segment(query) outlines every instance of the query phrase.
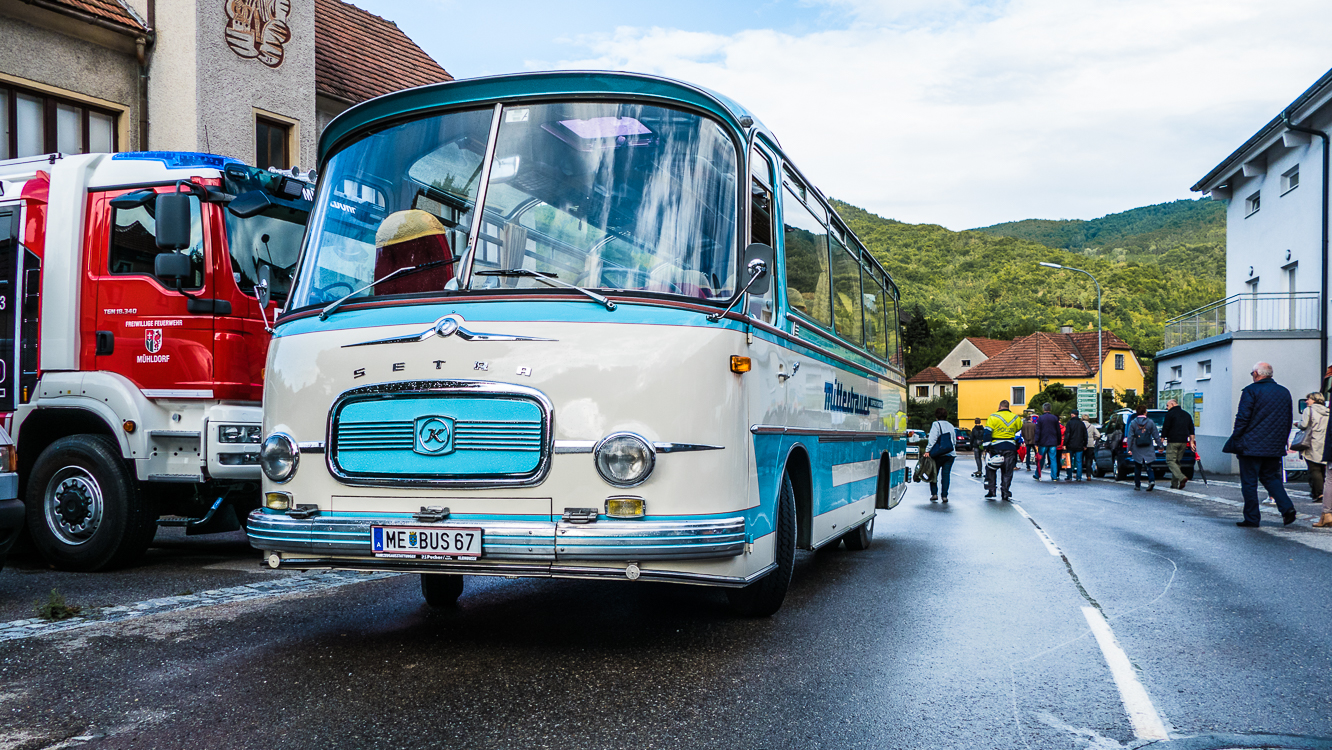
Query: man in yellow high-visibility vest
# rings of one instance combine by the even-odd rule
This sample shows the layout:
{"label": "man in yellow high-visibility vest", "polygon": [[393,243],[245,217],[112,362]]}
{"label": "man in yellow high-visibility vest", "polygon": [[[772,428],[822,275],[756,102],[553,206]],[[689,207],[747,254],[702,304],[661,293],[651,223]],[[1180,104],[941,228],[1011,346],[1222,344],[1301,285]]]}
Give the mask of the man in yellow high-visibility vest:
{"label": "man in yellow high-visibility vest", "polygon": [[989,457],[986,462],[986,499],[994,499],[996,491],[996,472],[1000,473],[1000,485],[1001,497],[1003,501],[1011,502],[1011,485],[1013,474],[1017,461],[1017,437],[1022,427],[1021,416],[1011,411],[1009,402],[1005,399],[999,403],[999,410],[988,418],[986,425],[991,433],[991,440],[987,447]]}

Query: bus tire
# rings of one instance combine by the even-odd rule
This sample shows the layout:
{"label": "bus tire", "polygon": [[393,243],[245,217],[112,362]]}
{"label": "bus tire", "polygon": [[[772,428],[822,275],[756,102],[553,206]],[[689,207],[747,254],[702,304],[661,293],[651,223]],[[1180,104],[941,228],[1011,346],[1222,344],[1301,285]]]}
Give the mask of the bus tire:
{"label": "bus tire", "polygon": [[736,614],[746,617],[766,617],[778,612],[783,602],[793,573],[797,533],[795,515],[795,493],[789,474],[784,474],[778,498],[774,548],[776,567],[761,578],[741,588],[727,589],[730,606]]}
{"label": "bus tire", "polygon": [[455,607],[464,589],[464,576],[449,574],[421,574],[421,591],[428,606],[435,608],[442,608]]}
{"label": "bus tire", "polygon": [[855,551],[862,551],[868,549],[872,542],[875,519],[873,517],[866,523],[864,523],[842,536],[842,540],[848,550]]}
{"label": "bus tire", "polygon": [[156,531],[156,514],[149,499],[144,497],[120,454],[118,445],[107,436],[83,434],[64,437],[52,442],[37,458],[28,480],[26,497],[28,529],[34,545],[43,558],[61,570],[94,571],[123,566],[138,559],[151,543]]}

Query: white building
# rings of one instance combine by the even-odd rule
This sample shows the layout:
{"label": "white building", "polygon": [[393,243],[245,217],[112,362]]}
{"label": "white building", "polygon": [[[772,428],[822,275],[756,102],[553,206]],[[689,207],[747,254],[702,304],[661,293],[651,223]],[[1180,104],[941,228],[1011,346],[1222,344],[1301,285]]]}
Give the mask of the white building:
{"label": "white building", "polygon": [[1268,361],[1275,367],[1275,380],[1290,389],[1299,408],[1304,394],[1324,388],[1327,368],[1328,134],[1332,132],[1332,74],[1331,70],[1191,188],[1227,202],[1226,298],[1166,322],[1163,350],[1156,355],[1159,404],[1174,395],[1194,414],[1200,450],[1207,471],[1236,472],[1238,463],[1220,450],[1231,431],[1239,393],[1252,381],[1249,374],[1255,361]]}
{"label": "white building", "polygon": [[979,337],[964,337],[936,366],[928,367],[908,380],[908,399],[913,400],[926,400],[950,393],[956,392],[956,377],[1006,349],[1013,342]]}

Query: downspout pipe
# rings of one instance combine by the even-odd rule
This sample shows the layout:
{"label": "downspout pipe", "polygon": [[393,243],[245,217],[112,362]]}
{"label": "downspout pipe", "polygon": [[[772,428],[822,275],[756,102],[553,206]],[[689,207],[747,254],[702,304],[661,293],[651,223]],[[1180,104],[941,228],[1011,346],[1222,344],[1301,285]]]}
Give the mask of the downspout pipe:
{"label": "downspout pipe", "polygon": [[1325,375],[1327,368],[1329,342],[1328,338],[1329,250],[1329,202],[1330,198],[1329,151],[1329,136],[1320,130],[1294,125],[1291,121],[1290,112],[1287,110],[1282,113],[1282,122],[1288,130],[1316,136],[1322,140],[1322,194],[1321,217],[1320,322],[1320,356],[1317,380],[1319,391],[1325,391]]}

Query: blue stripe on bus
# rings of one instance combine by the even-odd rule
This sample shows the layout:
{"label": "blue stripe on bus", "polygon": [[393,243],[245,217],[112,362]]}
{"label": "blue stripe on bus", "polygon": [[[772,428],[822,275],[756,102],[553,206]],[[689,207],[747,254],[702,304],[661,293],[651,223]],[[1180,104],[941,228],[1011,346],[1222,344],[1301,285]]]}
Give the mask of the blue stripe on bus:
{"label": "blue stripe on bus", "polygon": [[[841,464],[878,460],[885,454],[895,457],[905,455],[905,438],[886,436],[866,442],[819,442],[817,437],[781,434],[757,434],[753,437],[759,484],[761,515],[768,527],[772,526],[772,513],[788,457],[797,445],[809,456],[813,495],[812,515],[817,516],[854,502],[873,492],[878,475],[837,486],[833,486],[832,467]],[[890,486],[902,484],[906,478],[905,470],[899,469],[890,474]]]}

